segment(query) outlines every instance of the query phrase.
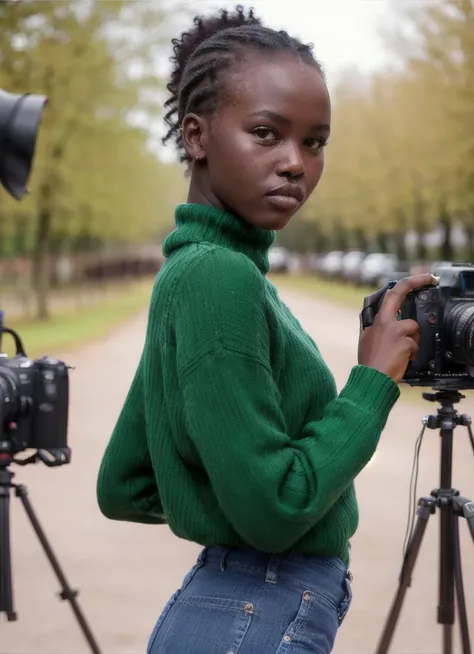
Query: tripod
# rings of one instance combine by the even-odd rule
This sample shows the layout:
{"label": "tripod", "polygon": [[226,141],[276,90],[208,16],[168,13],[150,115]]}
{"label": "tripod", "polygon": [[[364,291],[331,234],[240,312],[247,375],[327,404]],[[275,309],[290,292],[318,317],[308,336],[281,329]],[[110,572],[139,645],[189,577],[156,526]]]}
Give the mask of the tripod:
{"label": "tripod", "polygon": [[17,621],[17,615],[13,607],[12,574],[11,570],[10,547],[9,505],[10,495],[10,489],[14,487],[16,496],[20,498],[31,523],[62,588],[60,599],[69,601],[76,618],[93,654],[100,654],[100,649],[88,625],[76,600],[78,592],[70,587],[40,524],[28,497],[28,492],[26,486],[12,483],[14,474],[7,468],[12,459],[6,455],[0,455],[0,613],[5,613],[8,621]]}
{"label": "tripod", "polygon": [[462,573],[459,532],[459,517],[465,517],[474,541],[474,502],[462,497],[459,491],[452,487],[453,431],[458,424],[467,427],[471,444],[474,451],[474,439],[471,427],[471,418],[467,415],[459,415],[453,405],[465,397],[457,391],[443,390],[435,393],[423,393],[423,399],[442,404],[435,415],[426,416],[423,420],[424,428],[439,429],[442,441],[441,450],[441,487],[432,491],[429,497],[423,497],[418,500],[417,521],[407,548],[400,577],[398,590],[395,596],[377,648],[377,654],[387,654],[398,622],[407,589],[410,585],[413,571],[430,515],[434,514],[437,508],[440,510],[440,545],[439,596],[437,620],[438,624],[443,625],[443,654],[453,654],[453,627],[455,620],[455,592],[456,596],[463,654],[471,654],[471,647]]}

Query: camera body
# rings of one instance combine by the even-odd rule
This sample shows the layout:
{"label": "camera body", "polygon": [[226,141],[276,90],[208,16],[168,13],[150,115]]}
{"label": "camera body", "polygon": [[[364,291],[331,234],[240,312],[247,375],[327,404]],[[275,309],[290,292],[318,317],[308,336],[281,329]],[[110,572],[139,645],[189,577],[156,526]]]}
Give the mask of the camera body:
{"label": "camera body", "polygon": [[[54,466],[69,463],[71,454],[67,443],[69,392],[69,368],[63,361],[44,356],[34,361],[26,356],[20,337],[12,329],[0,327],[0,334],[9,333],[14,337],[17,348],[16,356],[10,358],[6,355],[0,355],[0,465],[4,465],[11,461],[24,465],[39,459],[50,466]],[[34,450],[33,454],[26,458],[16,458],[14,456],[26,450]]]}
{"label": "camera body", "polygon": [[[412,386],[428,386],[442,390],[451,390],[474,389],[474,266],[470,264],[453,264],[435,270],[440,282],[436,285],[418,288],[407,296],[400,310],[400,319],[414,319],[420,325],[420,338],[419,349],[416,359],[410,361],[402,381]],[[381,307],[386,290],[395,284],[391,283],[385,288],[365,300],[361,320],[364,328],[368,325]]]}

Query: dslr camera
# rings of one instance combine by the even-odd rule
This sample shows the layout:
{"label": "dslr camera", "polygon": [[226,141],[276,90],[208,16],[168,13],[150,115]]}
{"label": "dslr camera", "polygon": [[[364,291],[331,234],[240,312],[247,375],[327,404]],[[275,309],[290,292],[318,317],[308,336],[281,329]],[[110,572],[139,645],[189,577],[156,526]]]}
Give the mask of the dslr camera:
{"label": "dslr camera", "polygon": [[[67,444],[68,402],[69,392],[68,367],[65,363],[45,356],[36,360],[28,359],[18,333],[3,326],[3,312],[0,311],[0,347],[3,334],[10,334],[16,343],[16,355],[10,358],[0,353],[0,471],[13,462],[23,465],[40,460],[50,466],[60,465],[70,462],[70,451]],[[32,94],[16,95],[0,90],[0,184],[14,199],[19,200],[25,195],[35,150],[36,139],[43,109],[47,102],[47,97]],[[15,456],[29,450],[34,450],[29,456]]]}
{"label": "dslr camera", "polygon": [[[474,266],[470,264],[452,264],[435,270],[440,282],[435,286],[418,288],[407,296],[400,310],[399,319],[413,319],[420,325],[420,338],[419,351],[415,360],[410,361],[402,381],[412,386],[431,387],[437,390],[453,390],[474,389]],[[396,282],[389,282],[389,284],[365,299],[360,317],[363,330],[370,326],[381,307],[386,291],[394,286]]]}
{"label": "dslr camera", "polygon": [[[14,357],[9,358],[5,355],[0,355],[0,465],[8,465],[11,461],[23,465],[41,460],[50,467],[70,463],[70,450],[67,445],[69,389],[68,367],[64,362],[44,356],[36,360],[32,360],[27,357],[20,338],[15,331],[0,326],[0,333],[11,334],[15,340],[17,352]],[[14,456],[28,450],[34,450],[29,456],[20,459]]]}

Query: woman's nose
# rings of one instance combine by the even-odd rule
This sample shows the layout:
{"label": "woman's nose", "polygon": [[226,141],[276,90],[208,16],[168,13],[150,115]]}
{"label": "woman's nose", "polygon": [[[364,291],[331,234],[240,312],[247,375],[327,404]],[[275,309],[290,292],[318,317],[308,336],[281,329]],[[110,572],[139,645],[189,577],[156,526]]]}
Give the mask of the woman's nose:
{"label": "woman's nose", "polygon": [[300,148],[295,145],[289,144],[281,149],[279,162],[277,168],[277,173],[279,176],[291,178],[300,177],[305,174],[305,167],[303,157]]}

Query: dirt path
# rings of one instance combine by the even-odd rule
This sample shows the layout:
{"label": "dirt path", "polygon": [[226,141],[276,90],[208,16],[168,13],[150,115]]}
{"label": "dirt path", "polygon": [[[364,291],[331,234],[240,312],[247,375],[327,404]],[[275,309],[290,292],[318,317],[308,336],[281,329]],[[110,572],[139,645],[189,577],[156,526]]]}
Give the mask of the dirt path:
{"label": "dirt path", "polygon": [[[32,502],[72,585],[80,590],[79,601],[105,654],[143,654],[149,633],[160,610],[194,560],[199,548],[172,536],[167,529],[106,521],[100,514],[95,501],[95,482],[100,458],[135,369],[143,341],[145,317],[141,316],[105,342],[87,347],[66,358],[77,367],[72,376],[70,443],[73,449],[72,465],[52,470],[39,465],[16,470],[16,481],[27,484]],[[414,447],[424,413],[436,411],[436,405],[399,402],[392,413],[376,456],[356,481],[361,511],[360,527],[353,543],[354,603],[337,640],[336,654],[372,654],[397,583],[407,516],[409,483]],[[89,651],[68,605],[57,600],[59,587],[18,500],[11,498],[14,586],[19,622],[0,625],[0,654],[81,654]],[[438,564],[437,560],[438,522],[437,515],[430,524],[391,654],[433,654],[440,651],[441,631],[436,622]],[[287,291],[281,294],[308,331],[316,338],[341,387],[355,362],[358,328],[357,313]],[[455,431],[454,484],[468,497],[474,498],[474,458],[464,427]],[[428,494],[439,482],[439,433],[427,430],[421,457],[419,494]],[[464,574],[471,631],[474,639],[474,581],[474,553],[465,522],[461,522]],[[461,405],[461,412],[474,414],[474,403],[471,397]],[[457,641],[454,654],[462,651]]]}

